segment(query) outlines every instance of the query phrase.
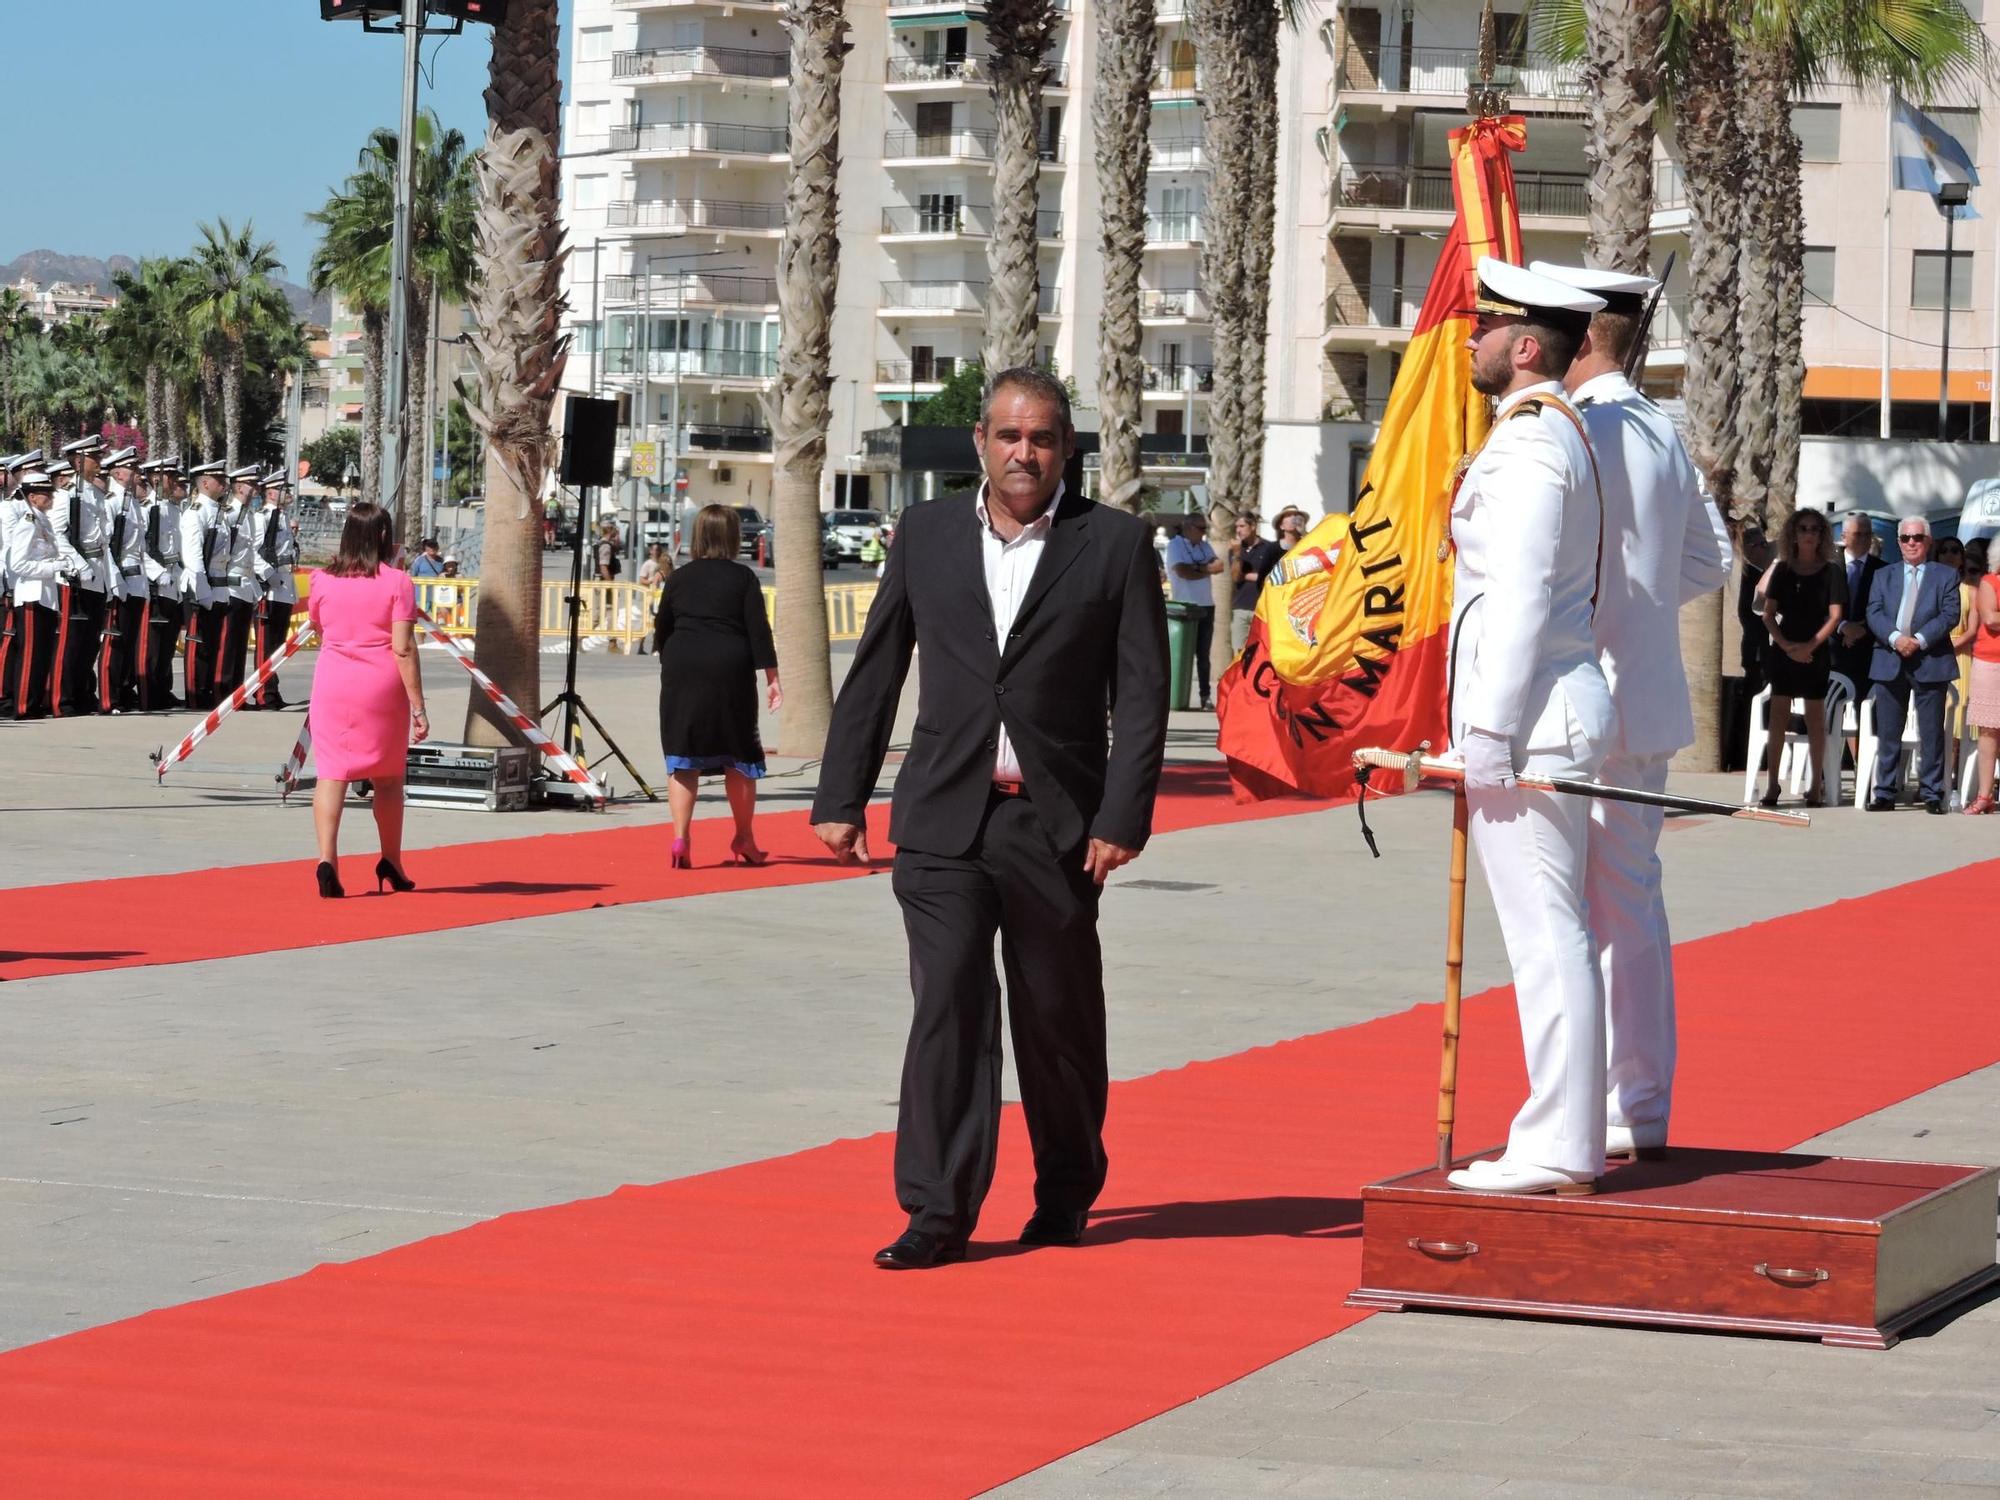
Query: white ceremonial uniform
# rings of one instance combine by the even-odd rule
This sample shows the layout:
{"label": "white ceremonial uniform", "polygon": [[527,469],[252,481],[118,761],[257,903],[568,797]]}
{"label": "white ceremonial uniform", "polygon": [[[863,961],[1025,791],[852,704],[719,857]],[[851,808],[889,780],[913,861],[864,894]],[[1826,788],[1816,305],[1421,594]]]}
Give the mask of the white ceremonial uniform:
{"label": "white ceremonial uniform", "polygon": [[119,593],[115,569],[109,556],[106,493],[78,477],[73,487],[56,492],[48,515],[78,587],[114,598]]}
{"label": "white ceremonial uniform", "polygon": [[123,598],[141,598],[147,593],[144,560],[144,522],[139,503],[128,491],[114,481],[105,498],[104,509],[108,555],[115,596]]}
{"label": "white ceremonial uniform", "polygon": [[12,580],[16,605],[40,605],[53,610],[59,606],[59,586],[65,567],[64,549],[49,516],[23,501],[10,508],[4,541],[7,571]]}
{"label": "white ceremonial uniform", "polygon": [[252,568],[262,596],[274,604],[295,605],[298,600],[295,572],[299,558],[298,533],[289,508],[280,508],[267,504],[252,517]]}
{"label": "white ceremonial uniform", "polygon": [[[1679,639],[1679,607],[1724,585],[1731,569],[1732,545],[1718,509],[1700,490],[1694,465],[1669,417],[1617,372],[1606,372],[1581,385],[1573,395],[1596,457],[1603,488],[1606,536],[1594,630],[1616,717],[1614,739],[1598,776],[1609,784],[1663,792],[1672,755],[1695,739]],[[1607,1122],[1664,1143],[1676,1056],[1670,932],[1662,894],[1658,846],[1664,810],[1617,802],[1592,801],[1585,890],[1607,1003]]]}
{"label": "white ceremonial uniform", "polygon": [[[1489,439],[1470,464],[1452,504],[1452,536],[1457,551],[1451,675],[1454,742],[1473,729],[1509,740],[1516,769],[1543,775],[1592,778],[1614,732],[1610,694],[1598,662],[1591,617],[1599,570],[1601,508],[1589,448],[1557,381],[1546,381],[1502,398]],[[1601,984],[1588,931],[1584,887],[1588,816],[1584,800],[1509,785],[1467,790],[1471,838],[1491,890],[1514,979],[1531,1095],[1512,1122],[1506,1158],[1588,1178],[1602,1173],[1605,1147],[1605,1042]]]}
{"label": "white ceremonial uniform", "polygon": [[221,527],[227,542],[228,595],[234,600],[255,604],[262,596],[254,561],[254,543],[253,534],[256,516],[246,503],[231,500],[223,509]]}
{"label": "white ceremonial uniform", "polygon": [[185,503],[180,516],[181,555],[184,590],[196,606],[205,609],[227,597],[227,531],[222,527],[220,507],[215,501],[202,497]]}
{"label": "white ceremonial uniform", "polygon": [[[0,593],[11,596],[13,575],[7,560],[7,538],[11,535],[12,529],[23,513],[31,508],[23,497],[0,498]],[[4,487],[7,482],[5,476],[0,476],[0,487]]]}
{"label": "white ceremonial uniform", "polygon": [[151,592],[155,597],[179,600],[184,592],[183,581],[182,505],[156,489],[153,495],[141,508],[141,524],[144,572]]}

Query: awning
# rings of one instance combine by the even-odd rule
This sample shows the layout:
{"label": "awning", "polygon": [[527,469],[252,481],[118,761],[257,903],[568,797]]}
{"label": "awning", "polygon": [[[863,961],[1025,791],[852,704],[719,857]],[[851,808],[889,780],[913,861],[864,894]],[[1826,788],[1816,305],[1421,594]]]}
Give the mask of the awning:
{"label": "awning", "polygon": [[[1806,399],[1820,399],[1876,402],[1881,398],[1881,373],[1879,367],[1846,367],[1822,366],[1807,369],[1801,395]],[[1940,382],[1936,368],[1927,369],[1900,367],[1891,369],[1890,387],[1891,399],[1898,402],[1936,402]],[[1955,369],[1950,374],[1948,399],[1952,402],[1984,404],[1990,400],[1992,391],[1991,371]]]}

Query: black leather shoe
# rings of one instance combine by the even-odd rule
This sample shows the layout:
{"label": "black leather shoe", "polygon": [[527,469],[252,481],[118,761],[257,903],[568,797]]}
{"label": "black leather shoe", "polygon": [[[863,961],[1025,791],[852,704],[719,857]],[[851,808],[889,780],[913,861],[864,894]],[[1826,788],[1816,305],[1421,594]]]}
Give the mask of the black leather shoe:
{"label": "black leather shoe", "polygon": [[1037,1208],[1018,1237],[1021,1244],[1034,1246],[1073,1246],[1080,1243],[1088,1220],[1088,1211]]}
{"label": "black leather shoe", "polygon": [[1866,810],[1870,812],[1887,812],[1895,810],[1893,800],[1877,798],[1871,798],[1866,805]]}
{"label": "black leather shoe", "polygon": [[1946,807],[1942,801],[1934,800],[1925,803],[1926,812],[1933,815],[1945,815]]}
{"label": "black leather shoe", "polygon": [[878,1267],[894,1270],[922,1269],[962,1261],[966,1253],[965,1242],[949,1240],[938,1234],[911,1229],[905,1232],[897,1241],[877,1252],[873,1260]]}

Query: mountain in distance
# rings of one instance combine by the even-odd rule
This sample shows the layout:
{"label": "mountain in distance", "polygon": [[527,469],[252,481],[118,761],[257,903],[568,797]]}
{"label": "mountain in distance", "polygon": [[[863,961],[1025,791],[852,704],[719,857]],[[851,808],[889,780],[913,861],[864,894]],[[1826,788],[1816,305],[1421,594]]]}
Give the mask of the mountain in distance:
{"label": "mountain in distance", "polygon": [[[43,285],[58,281],[93,287],[108,295],[114,290],[113,276],[117,271],[135,272],[139,264],[130,257],[115,254],[108,261],[93,257],[68,255],[41,248],[21,255],[0,266],[0,286],[10,285],[24,277]],[[295,315],[311,323],[326,325],[331,319],[330,299],[314,297],[308,289],[279,277],[273,281],[285,295]]]}

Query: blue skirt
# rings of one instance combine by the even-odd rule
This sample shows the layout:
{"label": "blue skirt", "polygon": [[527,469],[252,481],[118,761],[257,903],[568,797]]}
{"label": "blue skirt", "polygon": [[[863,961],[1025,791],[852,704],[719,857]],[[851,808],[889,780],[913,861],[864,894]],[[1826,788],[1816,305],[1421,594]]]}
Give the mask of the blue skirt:
{"label": "blue skirt", "polygon": [[700,756],[667,755],[664,760],[669,775],[677,772],[711,773],[732,771],[751,780],[761,779],[767,774],[764,761],[746,762],[720,754]]}

